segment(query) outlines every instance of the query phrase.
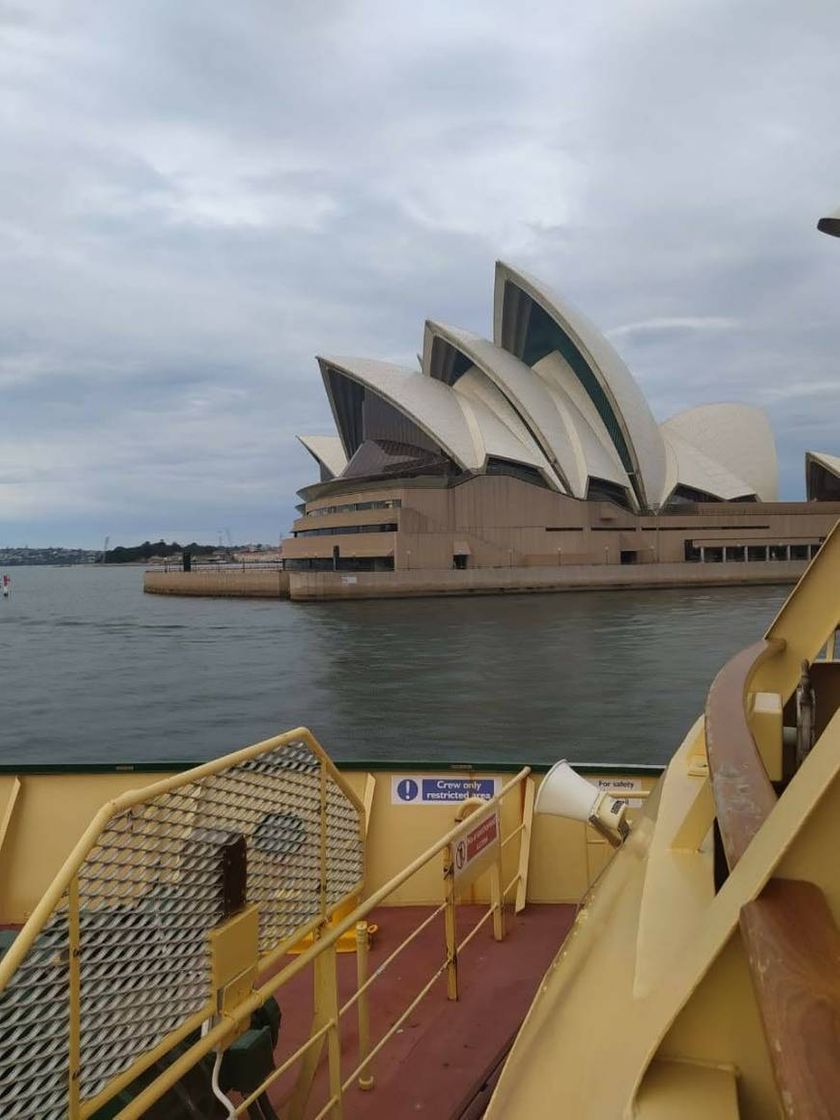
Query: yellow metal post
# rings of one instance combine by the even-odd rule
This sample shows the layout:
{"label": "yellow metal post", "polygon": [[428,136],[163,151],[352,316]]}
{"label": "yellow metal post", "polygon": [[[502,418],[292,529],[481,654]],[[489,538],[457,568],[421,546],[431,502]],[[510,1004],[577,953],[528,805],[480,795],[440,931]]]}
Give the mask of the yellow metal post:
{"label": "yellow metal post", "polygon": [[362,800],[364,808],[364,833],[366,839],[368,834],[376,788],[376,777],[372,774],[367,772]]}
{"label": "yellow metal post", "polygon": [[323,986],[322,999],[328,1002],[327,1015],[332,1021],[332,1026],[327,1035],[329,1084],[330,1098],[335,1102],[330,1111],[333,1120],[341,1120],[343,1113],[342,1100],[341,1047],[339,1031],[339,1007],[337,977],[337,950],[334,942],[324,952],[324,967],[322,971],[322,982]]}
{"label": "yellow metal post", "polygon": [[[328,1028],[317,1043],[308,1049],[303,1058],[288,1113],[289,1120],[302,1120],[306,1112],[310,1093],[323,1048],[324,1036],[328,1041],[328,1052],[330,1091],[331,1097],[338,1095],[337,1111],[332,1112],[334,1117],[341,1117],[340,1039],[338,1033],[338,1000],[336,954],[335,942],[330,942],[313,960],[314,986],[314,1013],[310,1035],[314,1034],[323,1028]],[[323,931],[318,931],[317,943]]]}
{"label": "yellow metal post", "polygon": [[493,910],[493,934],[495,940],[500,941],[504,938],[504,898],[502,888],[502,852],[501,845],[497,844],[497,855],[490,869],[490,881],[491,903]]}
{"label": "yellow metal post", "polygon": [[444,914],[447,961],[447,998],[454,1001],[459,999],[458,982],[456,920],[456,904],[453,853],[451,843],[444,851],[444,876],[445,910]]}
{"label": "yellow metal post", "polygon": [[523,784],[523,812],[522,823],[523,829],[521,834],[518,867],[518,879],[515,903],[515,913],[520,913],[526,905],[530,854],[535,797],[535,782],[530,778]]}
{"label": "yellow metal post", "polygon": [[11,786],[11,790],[4,810],[0,819],[0,849],[2,849],[11,821],[18,798],[22,787],[22,783],[18,777],[14,777]]}
{"label": "yellow metal post", "polygon": [[[369,943],[368,922],[358,921],[355,928],[356,938],[357,990],[361,991],[358,1000],[358,1019],[359,1059],[360,1065],[365,1062],[370,1051],[370,1026],[368,996],[367,989],[361,990],[366,983],[368,972],[368,951]],[[371,1065],[365,1065],[364,1070],[360,1075],[358,1081],[359,1088],[366,1091],[373,1088],[374,1080]]]}
{"label": "yellow metal post", "polygon": [[68,890],[69,1012],[68,1065],[69,1088],[68,1093],[68,1112],[69,1120],[79,1120],[81,1106],[81,1051],[80,1006],[81,996],[80,955],[81,951],[80,938],[79,898],[78,875],[74,875],[68,886]]}

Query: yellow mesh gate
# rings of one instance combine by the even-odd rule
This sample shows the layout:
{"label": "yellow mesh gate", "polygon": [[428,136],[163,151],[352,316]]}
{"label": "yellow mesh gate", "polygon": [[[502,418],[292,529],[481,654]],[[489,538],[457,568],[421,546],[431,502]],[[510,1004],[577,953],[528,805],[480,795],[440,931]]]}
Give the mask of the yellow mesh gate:
{"label": "yellow mesh gate", "polygon": [[164,1052],[217,1010],[210,975],[209,933],[224,917],[220,877],[219,844],[228,836],[244,837],[247,856],[246,903],[259,909],[259,957],[261,968],[279,958],[287,947],[361,889],[364,869],[363,808],[308,731],[299,730],[115,800],[101,811],[0,965],[0,1115],[6,1120],[51,1120],[87,1116],[149,1064],[149,1054]]}

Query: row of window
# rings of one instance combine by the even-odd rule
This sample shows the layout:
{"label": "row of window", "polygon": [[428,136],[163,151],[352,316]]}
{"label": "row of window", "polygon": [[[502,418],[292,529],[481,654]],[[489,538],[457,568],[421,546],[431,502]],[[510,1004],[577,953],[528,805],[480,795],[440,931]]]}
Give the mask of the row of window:
{"label": "row of window", "polygon": [[401,508],[402,504],[401,499],[386,499],[373,501],[352,503],[322,507],[308,511],[308,516],[318,516],[339,513],[363,511],[375,509],[382,509]]}
{"label": "row of window", "polygon": [[285,569],[291,571],[335,571],[352,572],[375,571],[394,571],[394,561],[393,556],[381,557],[338,557],[321,557],[290,559],[285,560]]}
{"label": "row of window", "polygon": [[307,530],[301,530],[293,531],[293,536],[299,538],[341,535],[354,535],[364,533],[396,532],[398,528],[397,523],[386,523],[384,524],[370,524],[336,527],[329,527]]}
{"label": "row of window", "polygon": [[786,544],[706,546],[686,539],[685,544],[685,559],[689,562],[745,562],[768,561],[801,561],[814,557],[820,548],[820,543],[804,544]]}

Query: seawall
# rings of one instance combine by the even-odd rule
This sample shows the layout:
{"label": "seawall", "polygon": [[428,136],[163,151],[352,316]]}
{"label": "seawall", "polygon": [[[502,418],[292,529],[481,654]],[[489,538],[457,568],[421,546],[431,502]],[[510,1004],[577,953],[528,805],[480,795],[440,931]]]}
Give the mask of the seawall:
{"label": "seawall", "polygon": [[277,569],[266,569],[251,571],[238,569],[203,570],[187,572],[179,571],[144,571],[143,589],[147,593],[164,595],[257,598],[289,598],[289,572]]}
{"label": "seawall", "polygon": [[389,572],[294,572],[290,573],[290,598],[297,601],[316,601],[477,594],[489,594],[616,589],[644,589],[676,587],[794,584],[807,567],[807,561],[767,561],[747,563],[696,563],[578,566],[537,568],[527,567],[461,570],[416,570]]}
{"label": "seawall", "polygon": [[455,570],[438,569],[358,573],[231,569],[215,571],[148,571],[144,573],[144,591],[153,594],[189,596],[258,598],[290,598],[296,601],[320,601],[437,596],[619,589],[647,589],[677,587],[794,584],[805,570],[806,561],[768,561],[744,563],[686,563],[670,564],[527,567]]}

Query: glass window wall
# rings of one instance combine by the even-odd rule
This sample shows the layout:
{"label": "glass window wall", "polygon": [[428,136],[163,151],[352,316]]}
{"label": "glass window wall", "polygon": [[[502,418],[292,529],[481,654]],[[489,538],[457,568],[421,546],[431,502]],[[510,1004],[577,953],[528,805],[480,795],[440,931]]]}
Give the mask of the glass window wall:
{"label": "glass window wall", "polygon": [[347,526],[337,526],[294,531],[292,536],[299,538],[352,535],[370,533],[396,532],[398,528],[397,523],[381,523],[377,524],[370,524]]}

